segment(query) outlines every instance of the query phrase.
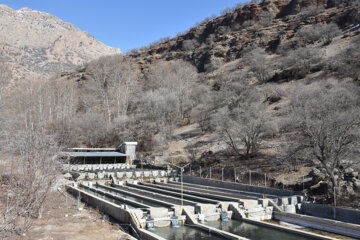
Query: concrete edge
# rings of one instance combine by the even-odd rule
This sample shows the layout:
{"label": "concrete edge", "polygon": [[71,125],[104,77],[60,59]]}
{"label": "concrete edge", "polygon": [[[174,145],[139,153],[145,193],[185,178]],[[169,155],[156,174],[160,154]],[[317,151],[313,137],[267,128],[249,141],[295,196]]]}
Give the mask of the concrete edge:
{"label": "concrete edge", "polygon": [[269,205],[272,206],[273,206],[274,211],[281,212],[283,212],[281,208],[271,199],[269,199]]}
{"label": "concrete edge", "polygon": [[195,218],[186,210],[188,209],[183,209],[183,214],[186,215],[187,219],[190,224],[189,225],[203,230],[210,233],[213,233],[219,236],[223,237],[227,239],[245,240],[249,240],[249,239],[227,232],[221,230],[208,226],[201,224],[199,224]]}
{"label": "concrete edge", "polygon": [[[181,193],[175,192],[169,190],[159,189],[159,188],[142,185],[131,184],[127,183],[130,187],[132,187],[148,191],[152,191],[156,192],[160,194],[168,194],[175,197],[175,195],[177,195],[181,196]],[[202,197],[195,196],[187,194],[183,193],[184,198],[193,199],[190,201],[194,201],[198,203],[213,204],[219,204],[220,202],[221,201],[206,198]],[[202,201],[204,202],[199,202]]]}
{"label": "concrete edge", "polygon": [[[228,184],[228,185],[241,186],[253,189],[259,191],[267,191],[269,190],[274,191],[274,196],[275,195],[277,196],[281,196],[285,197],[294,195],[296,194],[292,191],[276,189],[276,188],[261,187],[252,185],[239,183],[229,182],[219,180],[211,179],[206,179],[198,177],[192,176],[184,176],[183,180],[187,183],[186,180],[189,178],[198,179],[215,182],[217,183]],[[264,192],[262,193],[269,195],[273,195],[273,194]],[[248,190],[246,191],[250,191],[250,192],[252,191]],[[239,189],[234,189],[237,190]]]}
{"label": "concrete edge", "polygon": [[[147,184],[142,183],[143,185],[148,186],[153,186],[157,188],[167,190],[167,191],[176,190],[173,192],[181,193],[181,189],[179,188],[175,189],[168,186],[165,186],[157,184],[151,184],[145,183]],[[218,201],[230,201],[234,202],[239,201],[240,198],[231,197],[218,195],[219,194],[211,194],[211,196],[215,196],[216,197],[211,199],[213,199],[217,198]],[[197,191],[184,189],[183,192],[185,194],[189,194],[197,196],[202,197],[201,195],[208,194],[209,196],[209,193],[195,192]]]}
{"label": "concrete edge", "polygon": [[[157,203],[159,203],[163,205],[168,208],[173,208],[174,206],[175,205],[164,201],[154,199],[149,197],[143,196],[142,195],[130,192],[127,192],[126,194],[140,198]],[[102,184],[98,184],[100,187],[114,191],[118,191],[120,193],[125,191],[123,191],[117,188],[113,187],[106,186]]]}
{"label": "concrete edge", "polygon": [[302,236],[309,237],[322,240],[338,240],[338,239],[321,235],[304,231],[303,230],[295,229],[287,227],[265,222],[243,218],[241,221],[250,223],[266,227],[283,231],[295,234]]}
{"label": "concrete edge", "polygon": [[[131,191],[139,193],[140,192],[144,193],[144,195],[147,194],[147,196],[152,195],[151,197],[157,199],[162,198],[166,198],[162,201],[165,201],[174,205],[181,205],[181,199],[172,196],[168,196],[163,194],[151,192],[150,191],[141,189],[124,186],[118,185],[119,184],[114,184],[114,186],[115,188],[125,192],[127,193],[129,192],[126,192],[127,189],[130,193]],[[195,207],[199,204],[196,202],[184,199],[183,201],[184,205],[193,206],[191,207]],[[155,195],[157,196],[152,196]]]}
{"label": "concrete edge", "polygon": [[299,225],[305,227],[319,230],[337,234],[351,237],[356,238],[360,238],[360,229],[358,225],[334,220],[327,219],[311,216],[306,215],[296,214],[281,212],[274,212],[274,219],[290,223]]}
{"label": "concrete edge", "polygon": [[90,191],[95,190],[95,192],[102,194],[107,197],[111,197],[117,200],[124,202],[124,204],[127,204],[133,206],[137,208],[143,208],[150,209],[151,207],[151,206],[144,204],[133,201],[116,195],[112,194],[111,193],[96,189],[97,188],[89,187],[84,185],[84,187],[89,189]]}
{"label": "concrete edge", "polygon": [[[206,191],[207,190],[222,191],[230,191],[234,193],[236,192],[238,194],[242,196],[239,198],[248,199],[253,199],[253,200],[261,198],[262,193],[251,192],[243,190],[229,189],[222,187],[217,187],[204,185],[200,184],[183,182],[184,186],[192,187],[197,188],[201,186],[205,186]],[[169,181],[168,183],[173,184],[180,185],[180,182],[173,181]],[[268,198],[270,195],[270,197],[277,198],[277,196],[269,194],[267,194]],[[253,196],[248,196],[251,195]]]}
{"label": "concrete edge", "polygon": [[[142,234],[142,237],[152,240],[165,240],[162,238],[160,238],[156,236],[155,237],[151,234],[148,234],[148,232],[142,231],[140,221],[135,213],[135,212],[123,209],[118,205],[114,203],[108,201],[104,199],[98,197],[94,195],[72,186],[66,185],[66,189],[75,195],[77,193],[81,193],[82,196],[87,196],[88,198],[86,199],[83,197],[82,198],[86,203],[113,217],[118,221],[120,222],[129,223],[134,227],[136,231],[140,231],[141,232],[137,234]],[[102,203],[103,204],[98,205],[94,204],[94,202],[89,200],[89,198],[91,198],[96,200]],[[127,216],[123,215],[125,213]],[[128,221],[125,220],[127,219]]]}
{"label": "concrete edge", "polygon": [[147,240],[168,240],[166,239],[161,237],[145,229],[138,228],[137,230],[136,228],[136,230],[141,237]]}

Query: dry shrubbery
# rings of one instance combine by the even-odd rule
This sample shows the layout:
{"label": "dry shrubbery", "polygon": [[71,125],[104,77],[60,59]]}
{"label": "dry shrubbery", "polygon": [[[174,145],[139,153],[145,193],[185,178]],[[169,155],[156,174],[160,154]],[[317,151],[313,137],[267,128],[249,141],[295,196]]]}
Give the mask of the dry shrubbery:
{"label": "dry shrubbery", "polygon": [[359,146],[360,133],[359,129],[360,123],[360,98],[359,89],[352,84],[342,84],[336,81],[320,81],[306,86],[298,86],[292,96],[291,100],[292,114],[288,116],[289,122],[295,133],[285,141],[283,143],[287,153],[287,159],[301,158],[311,160],[316,165],[326,170],[327,177],[331,182],[333,186],[338,186],[339,177],[337,173],[344,164],[353,160],[357,160],[356,152]]}
{"label": "dry shrubbery", "polygon": [[34,218],[41,216],[42,212],[42,207],[48,192],[55,182],[57,175],[57,170],[59,163],[56,157],[58,150],[57,143],[53,137],[42,130],[31,127],[28,129],[14,131],[4,130],[1,143],[2,147],[1,151],[7,155],[6,162],[1,162],[0,183],[1,194],[0,201],[0,238],[10,237],[16,234],[19,235],[27,231],[30,227]]}
{"label": "dry shrubbery", "polygon": [[359,47],[360,43],[360,38],[359,36],[353,45],[352,45],[347,49],[343,52],[332,58],[329,64],[330,67],[333,71],[342,76],[349,77],[355,80],[359,81],[360,79],[360,51]]}
{"label": "dry shrubbery", "polygon": [[314,44],[316,42],[320,40],[324,45],[328,45],[332,42],[333,38],[341,34],[341,31],[337,25],[338,24],[332,23],[328,23],[330,24],[320,24],[314,25],[300,29],[296,34],[296,38],[299,46],[306,46],[310,44]]}

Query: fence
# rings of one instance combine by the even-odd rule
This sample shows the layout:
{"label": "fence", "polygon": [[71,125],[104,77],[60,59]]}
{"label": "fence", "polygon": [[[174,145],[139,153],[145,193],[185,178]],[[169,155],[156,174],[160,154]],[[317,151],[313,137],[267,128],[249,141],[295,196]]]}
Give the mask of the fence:
{"label": "fence", "polygon": [[[291,177],[285,177],[285,172],[280,177],[278,176],[276,180],[272,173],[261,172],[249,169],[250,170],[246,170],[242,169],[231,166],[209,167],[194,166],[190,165],[185,168],[184,175],[195,176],[208,179],[218,180],[230,182],[235,182],[254,186],[269,187],[281,189],[285,190],[287,187],[287,182],[294,184],[294,179]],[[306,177],[302,176],[297,182],[295,188],[297,191],[301,191],[305,189],[306,185]],[[291,189],[294,189],[294,185],[293,185]]]}

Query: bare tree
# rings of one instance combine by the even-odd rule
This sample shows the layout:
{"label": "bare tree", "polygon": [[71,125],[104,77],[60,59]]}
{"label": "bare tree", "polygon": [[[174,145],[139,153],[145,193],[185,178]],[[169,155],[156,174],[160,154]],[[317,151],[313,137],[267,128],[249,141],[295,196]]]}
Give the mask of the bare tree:
{"label": "bare tree", "polygon": [[253,50],[245,56],[245,60],[249,63],[250,67],[250,69],[255,75],[260,83],[265,83],[271,76],[271,70],[268,59],[267,60],[267,55],[264,50],[263,50],[259,48],[256,48]]}
{"label": "bare tree", "polygon": [[350,158],[354,157],[354,151],[357,147],[359,143],[360,106],[359,95],[359,88],[350,83],[350,85],[340,84],[334,81],[322,82],[314,83],[308,86],[299,87],[291,100],[292,111],[293,115],[290,121],[298,130],[295,134],[294,149],[326,170],[329,179],[334,186],[337,186],[338,176],[334,173],[339,169],[341,162]]}
{"label": "bare tree", "polygon": [[173,95],[177,103],[175,104],[179,111],[181,117],[185,117],[185,116],[189,109],[192,105],[191,99],[192,92],[192,88],[196,86],[197,77],[197,73],[195,68],[189,63],[182,61],[171,61],[169,62],[159,62],[152,66],[150,70],[150,74],[148,78],[148,87],[153,90],[162,88]]}
{"label": "bare tree", "polygon": [[330,24],[318,24],[303,28],[299,30],[296,34],[297,41],[299,45],[303,47],[309,44],[313,44],[317,41],[321,40],[321,41],[324,45],[328,45],[332,42],[333,38],[341,34],[341,31],[337,25],[338,24],[332,23],[328,23]]}
{"label": "bare tree", "polygon": [[3,139],[2,146],[2,151],[7,153],[7,161],[3,166],[0,173],[1,181],[0,214],[0,237],[9,237],[22,234],[30,229],[34,218],[41,216],[41,210],[49,190],[54,183],[57,176],[56,170],[58,165],[56,155],[58,148],[53,138],[39,129],[32,128],[27,130],[9,131]]}
{"label": "bare tree", "polygon": [[0,108],[3,104],[2,100],[4,92],[4,91],[8,84],[12,74],[11,75],[11,71],[9,67],[9,66],[2,62],[0,62]]}
{"label": "bare tree", "polygon": [[[260,94],[254,90],[250,90],[249,88],[244,88],[241,92],[241,97],[234,103],[229,105],[229,108],[226,108],[219,111],[216,117],[216,122],[218,127],[220,137],[233,151],[235,153],[240,156],[244,156],[248,158],[256,155],[261,147],[261,142],[264,136],[267,131],[267,127],[265,123],[265,114],[264,116],[265,105],[259,101]],[[242,147],[244,147],[244,152],[243,154]]]}
{"label": "bare tree", "polygon": [[129,59],[123,58],[115,64],[115,65],[109,79],[110,83],[110,87],[111,87],[114,93],[112,95],[114,96],[116,104],[116,112],[118,118],[123,115],[127,114],[128,109],[131,98],[136,90],[137,86],[137,72],[133,64]]}
{"label": "bare tree", "polygon": [[292,76],[295,78],[301,78],[305,76],[306,74],[310,72],[311,68],[313,65],[321,62],[322,54],[323,56],[323,51],[319,49],[310,47],[303,47],[290,52],[283,60],[282,63],[282,69],[289,68],[292,70]]}
{"label": "bare tree", "polygon": [[113,71],[113,65],[108,58],[103,58],[94,63],[90,65],[89,64],[90,72],[90,76],[93,81],[94,81],[95,85],[95,91],[98,96],[99,97],[101,102],[100,103],[103,110],[105,114],[107,122],[111,122],[112,121],[110,91],[110,85],[109,87],[110,81],[110,77]]}
{"label": "bare tree", "polygon": [[360,45],[360,38],[359,36],[356,42],[343,52],[339,54],[332,58],[329,64],[332,69],[338,73],[343,77],[350,77],[355,80],[358,81],[360,80],[360,50],[358,46]]}

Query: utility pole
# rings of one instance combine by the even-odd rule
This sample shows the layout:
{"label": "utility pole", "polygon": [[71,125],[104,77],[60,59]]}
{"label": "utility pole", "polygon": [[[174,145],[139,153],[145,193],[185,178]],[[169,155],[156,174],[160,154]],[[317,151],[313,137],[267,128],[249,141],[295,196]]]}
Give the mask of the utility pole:
{"label": "utility pole", "polygon": [[144,178],[143,180],[144,175],[143,164],[143,160],[141,160],[141,164],[142,174],[142,182],[144,182]]}
{"label": "utility pole", "polygon": [[266,172],[265,175],[265,188],[267,184],[266,183]]}
{"label": "utility pole", "polygon": [[336,188],[334,185],[334,220],[336,220]]}
{"label": "utility pole", "polygon": [[222,181],[224,181],[224,166],[222,166]]}
{"label": "utility pole", "polygon": [[249,170],[249,185],[251,185],[251,170]]}
{"label": "utility pole", "polygon": [[183,166],[172,165],[180,169],[181,173],[181,208],[183,208],[183,173],[186,166],[190,165],[190,163],[187,164]]}
{"label": "utility pole", "polygon": [[234,181],[236,184],[236,168],[234,168]]}

